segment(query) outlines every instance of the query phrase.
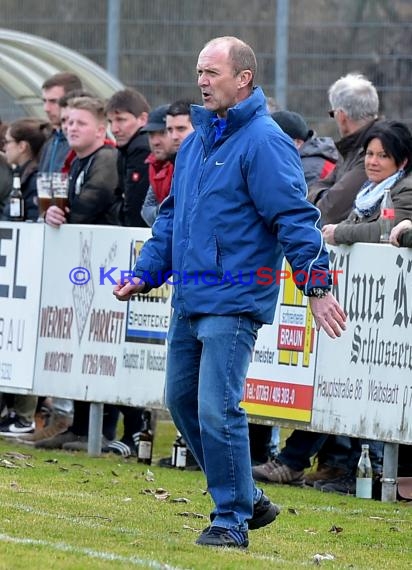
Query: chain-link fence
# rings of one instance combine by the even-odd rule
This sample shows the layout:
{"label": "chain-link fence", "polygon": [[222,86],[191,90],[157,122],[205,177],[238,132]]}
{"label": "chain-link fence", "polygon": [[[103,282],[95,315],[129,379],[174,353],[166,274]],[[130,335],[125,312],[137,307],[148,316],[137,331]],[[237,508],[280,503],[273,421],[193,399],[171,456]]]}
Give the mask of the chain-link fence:
{"label": "chain-link fence", "polygon": [[[364,72],[377,86],[381,97],[381,110],[389,118],[397,118],[412,124],[412,0],[289,0],[289,35],[287,100],[288,108],[301,112],[321,133],[334,132],[334,125],[327,123],[327,88],[340,76],[350,71]],[[119,0],[119,80],[143,92],[153,106],[183,97],[198,100],[195,71],[197,55],[204,43],[213,37],[224,35],[236,35],[251,44],[256,51],[259,67],[258,80],[269,97],[275,95],[275,48],[277,4],[274,0],[250,0],[246,3],[230,0]],[[107,54],[108,2],[101,0],[66,0],[60,3],[53,0],[0,0],[1,26],[51,39],[79,52],[105,67]],[[5,102],[0,91],[4,118],[14,114],[12,102]]]}

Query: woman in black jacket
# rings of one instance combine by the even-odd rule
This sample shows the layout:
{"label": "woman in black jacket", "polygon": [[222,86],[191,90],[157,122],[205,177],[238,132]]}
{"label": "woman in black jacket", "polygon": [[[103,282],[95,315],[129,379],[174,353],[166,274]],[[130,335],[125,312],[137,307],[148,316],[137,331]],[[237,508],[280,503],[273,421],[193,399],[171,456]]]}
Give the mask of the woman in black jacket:
{"label": "woman in black jacket", "polygon": [[[10,166],[14,165],[14,171],[19,174],[21,181],[21,189],[24,201],[24,219],[27,220],[37,221],[38,216],[37,195],[36,182],[37,174],[38,158],[42,147],[49,135],[49,124],[34,118],[25,118],[19,119],[10,124],[6,133],[5,140],[5,153],[6,159]],[[3,220],[9,220],[9,205],[7,202],[3,211]]]}

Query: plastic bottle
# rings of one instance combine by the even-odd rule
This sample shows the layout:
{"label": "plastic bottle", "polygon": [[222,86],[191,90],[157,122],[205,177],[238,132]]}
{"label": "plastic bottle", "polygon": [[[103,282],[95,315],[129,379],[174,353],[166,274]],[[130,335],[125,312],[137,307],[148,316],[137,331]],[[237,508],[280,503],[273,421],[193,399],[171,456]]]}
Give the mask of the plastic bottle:
{"label": "plastic bottle", "polygon": [[152,461],[153,443],[153,432],[151,426],[151,412],[148,410],[144,410],[142,414],[143,425],[141,431],[137,435],[135,441],[137,453],[137,462],[146,464],[150,466]]}
{"label": "plastic bottle", "polygon": [[20,176],[17,172],[13,172],[13,176],[12,189],[9,198],[9,215],[10,221],[24,221],[24,203],[23,196],[21,190]]}
{"label": "plastic bottle", "polygon": [[390,192],[390,188],[385,188],[384,195],[381,203],[379,223],[380,221],[380,243],[388,243],[391,231],[394,226],[395,216],[395,211],[393,203]]}
{"label": "plastic bottle", "polygon": [[373,475],[371,463],[369,455],[369,445],[363,443],[361,456],[358,463],[356,475],[356,497],[361,498],[368,499],[372,499],[372,479]]}
{"label": "plastic bottle", "polygon": [[183,470],[186,466],[187,449],[187,445],[180,432],[177,432],[177,436],[175,441],[173,445],[172,455],[172,459],[171,463],[172,467],[175,467]]}

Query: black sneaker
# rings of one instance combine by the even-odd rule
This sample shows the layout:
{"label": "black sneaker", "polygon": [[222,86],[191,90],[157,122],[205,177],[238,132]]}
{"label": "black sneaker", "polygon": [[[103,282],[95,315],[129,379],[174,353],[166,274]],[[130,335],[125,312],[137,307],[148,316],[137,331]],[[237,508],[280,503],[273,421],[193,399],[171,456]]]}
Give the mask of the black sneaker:
{"label": "black sneaker", "polygon": [[34,433],[35,429],[35,422],[29,422],[20,417],[16,415],[10,415],[9,417],[5,418],[2,422],[0,426],[0,435],[4,437],[18,437],[24,434],[30,434]]}
{"label": "black sneaker", "polygon": [[129,442],[127,443],[121,440],[116,440],[107,443],[106,445],[103,445],[102,450],[103,453],[107,453],[111,452],[122,457],[127,458],[132,456],[136,456],[136,451],[135,446],[133,442]]}
{"label": "black sneaker", "polygon": [[11,424],[15,422],[16,416],[14,412],[9,412],[8,414],[0,418],[0,431],[1,431],[5,428],[6,428]]}
{"label": "black sneaker", "polygon": [[[263,493],[260,499],[254,506],[252,518],[247,521],[249,530],[255,530],[263,527],[271,523],[275,520],[277,516],[280,512],[279,506],[271,502],[269,498]],[[210,519],[212,523],[216,516],[213,512],[212,514],[211,512]],[[206,532],[213,527],[209,526],[202,532]]]}
{"label": "black sneaker", "polygon": [[331,492],[346,495],[355,495],[356,489],[356,476],[352,473],[347,473],[333,480],[320,481],[314,482],[314,488],[319,490],[323,492]]}
{"label": "black sneaker", "polygon": [[279,506],[271,502],[269,498],[263,493],[260,499],[254,506],[252,518],[248,522],[248,526],[250,530],[258,529],[267,525],[273,522],[276,518],[280,512]]}
{"label": "black sneaker", "polygon": [[158,460],[157,465],[158,466],[164,468],[171,468],[175,467],[172,464],[172,457],[170,456],[168,457],[164,457]]}
{"label": "black sneaker", "polygon": [[196,544],[204,546],[239,548],[247,548],[249,543],[247,532],[243,532],[216,526],[210,526],[204,530],[196,541]]}

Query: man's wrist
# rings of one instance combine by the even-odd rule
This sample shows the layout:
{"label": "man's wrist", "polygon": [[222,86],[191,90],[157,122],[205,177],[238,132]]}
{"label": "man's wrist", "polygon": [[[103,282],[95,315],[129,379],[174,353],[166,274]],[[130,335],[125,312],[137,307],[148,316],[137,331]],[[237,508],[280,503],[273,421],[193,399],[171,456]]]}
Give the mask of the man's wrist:
{"label": "man's wrist", "polygon": [[314,297],[320,299],[325,297],[330,292],[330,288],[326,287],[327,288],[315,287],[314,287],[307,292],[307,296],[310,297]]}

